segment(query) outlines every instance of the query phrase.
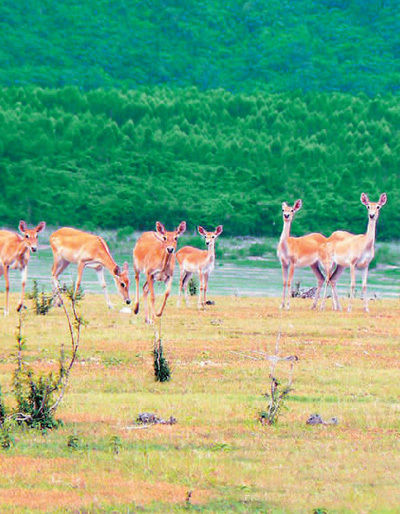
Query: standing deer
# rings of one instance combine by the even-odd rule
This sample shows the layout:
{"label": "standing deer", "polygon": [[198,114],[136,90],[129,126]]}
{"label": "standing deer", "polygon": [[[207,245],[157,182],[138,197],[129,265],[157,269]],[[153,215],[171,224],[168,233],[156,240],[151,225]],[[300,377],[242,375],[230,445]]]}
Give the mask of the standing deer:
{"label": "standing deer", "polygon": [[[283,284],[283,291],[281,308],[285,308],[289,309],[291,286],[295,267],[306,267],[310,266],[318,281],[318,285],[312,308],[316,307],[322,286],[325,279],[319,268],[318,263],[325,260],[324,251],[324,244],[328,238],[319,233],[313,233],[300,237],[291,237],[290,234],[291,225],[294,215],[302,206],[302,202],[299,198],[291,208],[285,201],[282,205],[283,219],[283,229],[277,249],[277,254],[282,266]],[[286,287],[288,290],[288,298],[286,304]]]}
{"label": "standing deer", "polygon": [[4,230],[0,230],[0,276],[4,274],[6,289],[6,301],[4,311],[4,316],[9,315],[9,269],[17,269],[21,270],[21,298],[17,310],[20,311],[23,306],[28,267],[28,263],[30,258],[30,251],[36,252],[38,247],[38,234],[43,231],[46,225],[44,221],[40,222],[34,229],[28,229],[26,222],[21,220],[19,224],[19,229],[22,235],[12,231]]}
{"label": "standing deer", "polygon": [[350,287],[350,298],[348,308],[349,313],[352,309],[352,304],[354,297],[356,278],[356,269],[362,269],[362,297],[364,301],[364,308],[365,312],[369,312],[368,305],[368,299],[366,294],[368,273],[369,265],[374,257],[375,251],[375,242],[376,226],[381,207],[385,205],[387,201],[387,196],[385,192],[381,194],[378,202],[370,202],[368,197],[365,193],[361,193],[360,201],[368,208],[368,224],[366,233],[356,235],[342,231],[335,231],[328,239],[327,245],[332,263],[337,265],[335,270],[329,279],[332,289],[335,310],[341,310],[336,287],[337,280],[346,267],[350,267],[351,282]]}
{"label": "standing deer", "polygon": [[71,263],[77,264],[78,268],[77,279],[75,289],[75,297],[79,289],[81,283],[83,271],[85,267],[96,269],[95,270],[104,293],[106,302],[109,308],[113,308],[108,295],[106,284],[104,277],[104,268],[108,269],[112,276],[119,292],[127,305],[131,303],[129,295],[129,281],[128,262],[124,263],[122,271],[116,263],[111,255],[106,242],[101,237],[76,229],[67,227],[63,227],[53,233],[50,237],[50,243],[53,253],[54,261],[52,269],[52,279],[55,290],[59,289],[59,284],[58,277],[67,267]]}
{"label": "standing deer", "polygon": [[200,287],[198,299],[198,308],[204,307],[207,301],[206,298],[209,274],[213,271],[215,263],[215,240],[223,232],[223,226],[219,225],[214,232],[208,232],[201,226],[198,227],[199,234],[204,237],[207,246],[207,250],[201,250],[190,246],[186,246],[180,249],[176,255],[180,268],[180,280],[179,287],[178,306],[180,305],[181,291],[184,290],[185,301],[188,306],[188,297],[187,293],[188,283],[193,273],[198,273],[199,277]]}
{"label": "standing deer", "polygon": [[[133,265],[135,274],[136,288],[136,294],[134,311],[136,315],[139,310],[139,281],[140,273],[146,274],[146,281],[143,287],[143,293],[145,304],[145,319],[146,323],[154,322],[155,316],[161,317],[171,290],[174,269],[175,267],[175,257],[174,253],[176,249],[178,237],[182,235],[186,229],[186,222],[182,221],[176,230],[171,232],[167,232],[162,224],[156,221],[156,232],[145,232],[139,238],[133,250]],[[161,308],[156,314],[155,309],[155,304],[154,281],[160,281],[165,282],[166,288]],[[150,317],[149,314],[149,308],[148,295],[150,291]]]}

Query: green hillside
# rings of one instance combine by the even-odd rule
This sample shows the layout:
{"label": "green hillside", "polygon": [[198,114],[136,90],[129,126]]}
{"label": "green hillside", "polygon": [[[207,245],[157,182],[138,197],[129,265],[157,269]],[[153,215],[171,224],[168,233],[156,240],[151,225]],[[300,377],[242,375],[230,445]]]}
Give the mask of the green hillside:
{"label": "green hillside", "polygon": [[399,3],[394,0],[229,0],[142,1],[110,0],[4,0],[0,6],[0,84],[8,86],[36,84],[45,87],[60,87],[74,85],[88,89],[103,87],[132,88],[166,84],[172,87],[195,86],[201,90],[223,88],[233,92],[252,92],[256,90],[279,92],[299,89],[303,91],[323,91],[364,92],[369,95],[398,91],[400,80],[399,54],[400,46],[400,24]]}
{"label": "green hillside", "polygon": [[262,234],[276,236],[282,228],[280,202],[302,198],[305,206],[296,218],[294,229],[297,234],[316,230],[328,233],[338,228],[362,232],[366,225],[366,211],[358,199],[363,189],[374,201],[383,190],[388,193],[388,205],[383,209],[378,229],[380,239],[398,238],[400,231],[399,201],[400,143],[400,107],[396,96],[372,99],[340,93],[298,93],[235,95],[223,90],[200,92],[196,89],[172,90],[164,88],[135,91],[95,90],[84,93],[77,88],[68,87],[63,89],[13,88],[0,90],[0,220],[15,227],[22,216],[35,223],[42,219],[54,225],[149,228],[159,219],[171,227],[186,218],[191,229],[198,223],[210,226],[223,223],[227,234]]}

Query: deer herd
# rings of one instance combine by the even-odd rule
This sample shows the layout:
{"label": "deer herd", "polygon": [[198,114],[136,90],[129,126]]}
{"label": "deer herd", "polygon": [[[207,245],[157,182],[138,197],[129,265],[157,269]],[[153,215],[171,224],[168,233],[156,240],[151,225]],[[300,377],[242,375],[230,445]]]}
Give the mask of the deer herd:
{"label": "deer herd", "polygon": [[[295,267],[310,267],[317,279],[317,286],[312,308],[316,309],[324,285],[321,309],[325,307],[328,285],[332,290],[333,310],[341,310],[336,287],[337,281],[344,269],[350,267],[351,284],[348,311],[351,311],[355,291],[356,269],[362,270],[362,294],[364,301],[364,310],[368,313],[367,282],[369,265],[374,256],[376,225],[381,208],[386,204],[387,194],[381,194],[378,202],[371,202],[366,194],[362,192],[361,201],[368,209],[368,224],[366,233],[357,235],[344,231],[335,231],[328,238],[318,232],[298,237],[291,237],[290,232],[295,213],[301,209],[303,203],[299,198],[291,208],[285,201],[282,205],[283,228],[277,249],[277,254],[282,266],[283,287],[281,308],[289,309],[289,304]],[[197,232],[205,239],[207,250],[186,246],[176,252],[178,238],[186,231],[186,222],[182,221],[174,231],[168,232],[160,221],[156,223],[156,230],[143,233],[137,241],[133,251],[133,265],[136,287],[134,314],[139,312],[139,283],[140,273],[144,274],[143,296],[145,305],[145,322],[150,323],[162,315],[171,290],[176,259],[179,263],[180,271],[178,306],[183,292],[187,305],[188,301],[188,283],[194,273],[198,273],[200,284],[198,302],[198,308],[205,308],[209,275],[215,267],[215,240],[223,231],[222,224],[209,233],[200,225]],[[81,283],[84,267],[93,268],[97,273],[108,307],[112,308],[104,276],[104,267],[111,273],[119,292],[126,304],[130,304],[129,287],[129,269],[127,261],[120,268],[113,259],[107,244],[103,238],[74,228],[64,227],[53,232],[49,238],[54,259],[52,274],[54,293],[59,289],[59,276],[71,262],[78,266],[75,295]],[[26,221],[19,221],[19,233],[7,230],[0,230],[0,276],[4,274],[6,290],[4,316],[9,314],[9,269],[19,269],[21,273],[21,295],[17,310],[24,306],[24,296],[30,252],[36,252],[38,247],[38,234],[44,230],[45,222],[40,222],[34,229],[28,229]],[[154,281],[164,282],[166,287],[160,310],[156,311]],[[60,302],[59,295],[54,295],[55,303]]]}

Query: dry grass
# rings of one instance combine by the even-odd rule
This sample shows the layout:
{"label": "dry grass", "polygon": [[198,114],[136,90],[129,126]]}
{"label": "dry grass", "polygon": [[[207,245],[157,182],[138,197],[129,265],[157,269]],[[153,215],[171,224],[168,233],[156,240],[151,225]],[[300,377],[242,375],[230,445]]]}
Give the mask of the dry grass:
{"label": "dry grass", "polygon": [[[72,374],[70,387],[58,413],[65,426],[44,436],[36,432],[17,432],[15,448],[0,453],[0,511],[98,511],[135,511],[140,505],[146,511],[184,511],[187,491],[192,490],[191,503],[204,511],[277,512],[310,512],[319,506],[334,512],[398,512],[400,464],[400,383],[398,379],[400,327],[400,303],[390,300],[371,302],[371,315],[363,314],[360,303],[353,313],[310,312],[308,300],[294,300],[291,312],[278,311],[279,299],[216,298],[216,305],[200,313],[195,307],[176,309],[174,297],[170,300],[161,326],[164,348],[172,369],[172,382],[161,384],[153,381],[152,352],[153,329],[146,326],[141,318],[106,310],[103,297],[87,295],[83,303],[83,313],[89,324],[83,334],[79,361]],[[281,332],[281,354],[299,356],[295,370],[294,389],[276,427],[260,426],[256,414],[267,405],[262,395],[268,388],[269,363],[248,358],[255,350],[273,353],[277,332]],[[61,310],[53,310],[47,317],[37,317],[29,310],[24,330],[28,340],[28,358],[34,367],[44,371],[56,365],[59,339],[68,340]],[[0,354],[0,382],[4,392],[11,382],[16,312],[2,321],[2,344]],[[150,411],[162,417],[176,416],[178,425],[128,430],[139,412]],[[305,426],[306,418],[316,411],[324,418],[338,416],[339,426]],[[119,454],[112,453],[110,438],[117,435],[123,442]],[[78,451],[69,450],[66,439],[75,433],[79,439]],[[288,370],[284,362],[277,367],[277,375],[285,378]]]}

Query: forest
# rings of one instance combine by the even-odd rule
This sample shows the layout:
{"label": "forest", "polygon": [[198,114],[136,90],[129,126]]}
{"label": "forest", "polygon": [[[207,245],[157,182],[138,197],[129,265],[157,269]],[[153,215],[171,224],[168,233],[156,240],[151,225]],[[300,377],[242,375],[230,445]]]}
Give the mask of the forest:
{"label": "forest", "polygon": [[150,229],[158,218],[171,228],[185,218],[192,231],[198,223],[210,226],[223,223],[225,234],[277,236],[281,230],[280,207],[282,201],[293,202],[300,197],[304,205],[292,227],[296,234],[318,230],[327,234],[338,228],[359,232],[365,229],[366,213],[358,198],[363,190],[373,199],[385,190],[389,198],[378,225],[380,239],[399,238],[400,216],[394,206],[399,203],[400,109],[398,93],[400,81],[400,17],[395,0],[298,0],[245,0],[130,1],[82,0],[22,0],[17,3],[7,0],[0,4],[0,225],[16,227],[21,217],[34,224],[42,219],[53,225],[72,225],[94,230],[99,227],[132,230]]}
{"label": "forest", "polygon": [[228,2],[221,0],[112,0],[18,0],[2,0],[0,7],[0,83],[6,86],[35,85],[46,87],[60,87],[75,85],[86,90],[112,87],[134,89],[141,86],[167,85],[174,88],[195,86],[201,90],[222,88],[232,92],[251,92],[258,90],[269,92],[294,91],[322,91],[365,92],[368,96],[399,91],[400,67],[398,58],[400,47],[400,28],[399,5],[396,0],[232,0]]}
{"label": "forest", "polygon": [[388,202],[379,221],[379,239],[396,239],[400,231],[400,215],[395,207],[400,201],[399,181],[400,167],[400,107],[396,96],[388,95],[371,99],[364,94],[287,92],[278,94],[234,94],[221,89],[203,92],[196,88],[172,89],[163,87],[132,90],[100,89],[84,92],[75,86],[56,89],[34,87],[4,88],[0,90],[0,215],[3,225],[16,227],[21,217],[36,223],[42,219],[53,225],[70,225],[92,229],[98,227],[115,228],[150,229],[158,218],[171,228],[184,219],[192,230],[199,223],[210,227],[223,223],[225,233],[232,235],[254,234],[276,236],[281,232],[281,202],[302,198],[304,206],[296,217],[294,233],[319,230],[327,234],[338,228],[359,232],[365,229],[367,219],[365,209],[360,202],[360,193],[365,190],[373,202],[383,190],[388,193]]}

